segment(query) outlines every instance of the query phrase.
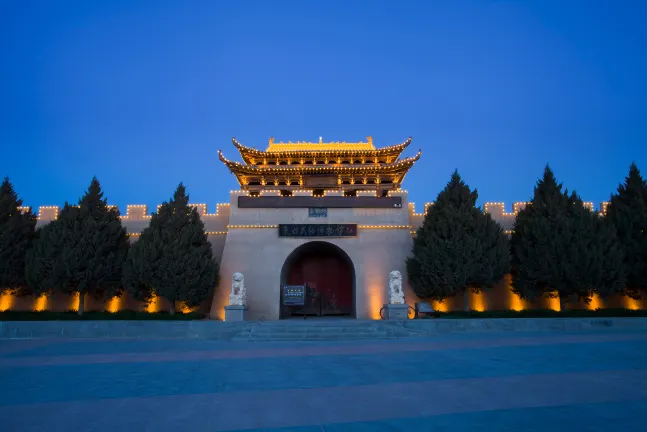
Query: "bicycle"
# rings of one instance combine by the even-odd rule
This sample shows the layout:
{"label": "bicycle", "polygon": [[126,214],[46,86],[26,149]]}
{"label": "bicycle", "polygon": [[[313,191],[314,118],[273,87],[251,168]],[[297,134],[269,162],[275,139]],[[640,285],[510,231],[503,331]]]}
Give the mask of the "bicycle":
{"label": "bicycle", "polygon": [[[416,311],[413,307],[408,305],[408,319],[415,319],[416,317]],[[386,309],[387,308],[383,306],[380,310],[380,317],[382,320],[386,320],[385,315]]]}

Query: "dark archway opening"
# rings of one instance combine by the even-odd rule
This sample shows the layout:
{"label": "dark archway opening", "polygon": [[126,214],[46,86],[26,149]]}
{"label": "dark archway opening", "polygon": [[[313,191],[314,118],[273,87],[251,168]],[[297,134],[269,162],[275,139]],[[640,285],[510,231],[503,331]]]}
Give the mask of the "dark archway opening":
{"label": "dark archway opening", "polygon": [[312,241],[296,248],[288,257],[283,265],[281,272],[281,285],[307,285],[305,307],[284,307],[281,298],[281,318],[288,318],[292,316],[355,316],[355,273],[353,264],[350,258],[342,249],[335,245],[324,241]]}

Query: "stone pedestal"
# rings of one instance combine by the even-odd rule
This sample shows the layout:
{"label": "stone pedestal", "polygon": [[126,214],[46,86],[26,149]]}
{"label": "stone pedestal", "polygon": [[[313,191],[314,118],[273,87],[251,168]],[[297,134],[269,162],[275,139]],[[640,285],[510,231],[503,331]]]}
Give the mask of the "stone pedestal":
{"label": "stone pedestal", "polygon": [[246,321],[247,315],[248,307],[243,305],[230,305],[225,307],[225,321],[227,322],[242,321]]}
{"label": "stone pedestal", "polygon": [[385,320],[408,320],[408,304],[384,304],[385,312]]}

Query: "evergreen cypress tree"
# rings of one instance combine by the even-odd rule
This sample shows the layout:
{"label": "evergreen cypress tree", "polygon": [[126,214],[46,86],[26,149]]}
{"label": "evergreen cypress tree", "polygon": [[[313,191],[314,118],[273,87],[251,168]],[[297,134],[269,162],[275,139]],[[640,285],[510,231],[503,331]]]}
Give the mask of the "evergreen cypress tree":
{"label": "evergreen cypress tree", "polygon": [[465,309],[468,310],[467,291],[479,292],[484,288],[492,286],[508,272],[510,259],[508,241],[501,227],[491,217],[475,206],[478,195],[476,190],[472,191],[461,179],[456,170],[446,187],[439,194],[433,206],[429,208],[415,238],[411,257],[407,258],[406,264],[410,283],[418,297],[424,299],[442,300],[465,292]]}
{"label": "evergreen cypress tree", "polygon": [[624,261],[627,279],[627,294],[635,298],[639,297],[641,293],[647,293],[647,185],[635,163],[632,163],[624,183],[619,186],[616,194],[612,195],[610,202],[607,208],[606,217],[615,227],[621,245],[624,253]]}
{"label": "evergreen cypress tree", "polygon": [[89,187],[77,206],[66,203],[58,218],[39,230],[33,249],[28,253],[27,264],[27,277],[30,285],[37,294],[46,293],[50,290],[69,293],[79,293],[79,315],[83,314],[86,293],[98,298],[108,298],[122,293],[121,277],[123,264],[128,252],[129,243],[126,231],[122,226],[117,209],[108,207],[98,180],[94,177]]}
{"label": "evergreen cypress tree", "polygon": [[25,270],[25,259],[26,253],[32,243],[35,233],[36,218],[31,211],[21,211],[22,200],[20,200],[8,178],[5,178],[0,187],[0,295],[6,290],[22,290],[26,287]]}
{"label": "evergreen cypress tree", "polygon": [[532,299],[543,296],[559,296],[562,311],[570,300],[581,299],[588,303],[594,291],[604,295],[624,291],[624,276],[622,264],[622,254],[613,227],[586,208],[577,194],[562,190],[562,184],[558,184],[551,169],[546,165],[543,177],[536,185],[532,201],[517,215],[511,240],[513,291],[523,298]]}
{"label": "evergreen cypress tree", "polygon": [[180,183],[171,200],[162,204],[157,213],[152,216],[151,222],[131,249],[124,270],[124,284],[136,299],[149,300],[156,295],[167,299],[171,305],[170,313],[174,314],[177,302],[182,302],[190,307],[198,305],[207,298],[218,281],[219,267],[213,256],[211,246],[204,229],[204,225],[196,209],[188,205],[189,199],[184,185]]}

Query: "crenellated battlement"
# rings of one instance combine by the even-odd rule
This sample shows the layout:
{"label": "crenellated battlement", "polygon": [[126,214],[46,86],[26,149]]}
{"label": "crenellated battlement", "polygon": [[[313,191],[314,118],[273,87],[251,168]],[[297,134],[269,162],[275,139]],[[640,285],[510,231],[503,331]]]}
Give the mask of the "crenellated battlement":
{"label": "crenellated battlement", "polygon": [[[224,239],[228,231],[230,203],[221,203],[217,204],[215,213],[209,213],[207,204],[200,203],[198,204],[188,204],[196,208],[204,224],[206,232],[214,246],[214,251],[220,254],[224,243]],[[149,212],[149,206],[141,204],[131,204],[126,206],[126,212],[120,216],[123,225],[132,241],[136,241],[143,231],[149,224],[152,216]],[[60,213],[61,207],[57,206],[42,206],[38,208],[37,221],[37,226],[42,226],[58,218]],[[29,207],[22,207],[23,212],[29,210]],[[222,240],[213,237],[218,235]],[[156,207],[158,211],[161,204]],[[117,206],[108,206],[115,208]]]}
{"label": "crenellated battlement", "polygon": [[[148,206],[139,204],[126,205],[126,212],[120,216],[122,221],[132,221],[149,220],[151,216],[148,211]],[[38,206],[37,219],[39,223],[45,223],[57,219],[60,213],[62,207],[58,206]],[[208,213],[208,209],[207,204],[202,203],[200,204],[189,204],[189,206],[196,207],[199,215],[206,218],[217,217],[222,216],[224,212],[228,212],[229,203],[217,203],[215,213]],[[23,211],[30,211],[31,207],[23,206],[19,208]],[[112,205],[108,205],[109,208],[117,208],[117,206]],[[158,205],[155,209],[159,210],[162,205]]]}
{"label": "crenellated battlement", "polygon": [[[486,202],[484,205],[484,211],[493,215],[500,215],[506,217],[513,217],[529,203],[527,202],[514,202],[513,205],[512,212],[505,212],[505,202]],[[433,202],[426,202],[422,213],[416,213],[415,208],[415,203],[411,202],[409,204],[412,216],[424,216],[429,206],[433,205]],[[597,208],[600,213],[606,214],[606,210],[610,202],[601,202]],[[596,209],[593,202],[584,202],[584,206],[588,208],[592,211],[596,211]]]}
{"label": "crenellated battlement", "polygon": [[[504,202],[486,202],[483,206],[485,212],[491,215],[493,219],[499,223],[507,233],[511,232],[517,213],[530,203],[526,202],[514,202],[512,208],[512,212],[506,212],[506,207]],[[424,204],[424,208],[422,213],[416,213],[415,203],[409,202],[409,213],[412,224],[414,230],[418,228],[422,223],[425,214],[430,206],[434,204],[433,202],[428,202]],[[605,216],[608,202],[601,202],[597,210]],[[588,208],[592,211],[596,211],[593,202],[584,202],[584,206]]]}
{"label": "crenellated battlement", "polygon": [[[235,204],[238,196],[250,196],[250,192],[245,190],[231,190],[230,195],[230,203],[217,203],[215,213],[209,213],[207,203],[189,204],[196,208],[204,223],[208,235],[227,235],[229,225],[230,208],[233,202]],[[151,218],[148,205],[136,204],[126,205],[126,213],[120,217],[130,236],[137,237],[147,226]],[[505,231],[509,233],[513,226],[517,213],[526,206],[529,202],[514,202],[511,211],[506,211],[506,205],[502,202],[486,202],[483,206],[485,212],[490,214],[494,220],[501,224]],[[421,225],[428,208],[435,203],[426,201],[421,212],[417,214],[415,202],[408,202],[408,212],[410,223],[413,232]],[[42,225],[58,218],[62,207],[56,206],[39,206],[37,215],[38,225]],[[314,195],[313,190],[294,190],[292,196],[311,196],[316,197],[341,196],[345,193],[340,190],[327,190],[321,195]],[[260,192],[258,196],[281,196],[281,190],[266,189]],[[357,191],[357,197],[377,197],[375,190]],[[399,196],[406,197],[408,194],[407,190],[401,189],[388,191],[388,196]],[[604,215],[610,202],[601,202],[597,208],[600,213]],[[584,205],[592,211],[597,211],[593,202],[585,202]],[[28,211],[31,207],[23,206],[21,210]],[[157,205],[157,211],[161,205]]]}

